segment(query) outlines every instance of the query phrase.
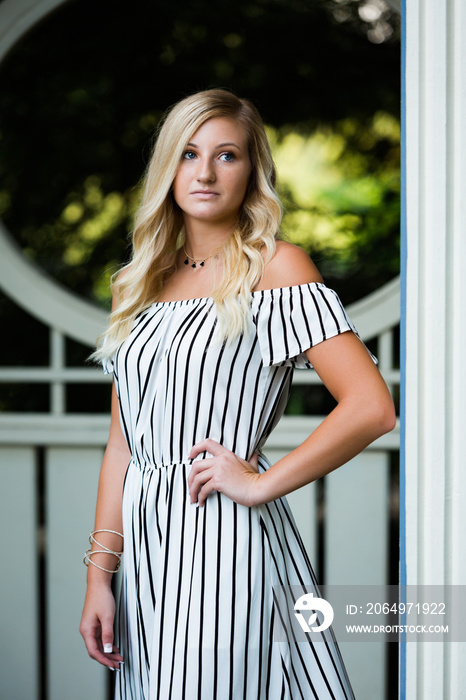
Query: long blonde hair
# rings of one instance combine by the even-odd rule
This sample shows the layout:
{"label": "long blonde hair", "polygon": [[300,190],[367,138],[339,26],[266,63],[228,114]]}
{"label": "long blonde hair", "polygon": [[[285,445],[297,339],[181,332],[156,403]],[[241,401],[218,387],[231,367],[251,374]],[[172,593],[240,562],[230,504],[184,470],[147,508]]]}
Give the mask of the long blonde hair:
{"label": "long blonde hair", "polygon": [[251,103],[225,90],[213,89],[197,93],[182,100],[169,110],[160,126],[154,149],[145,176],[142,200],[136,215],[132,240],[132,256],[130,262],[112,277],[112,289],[119,302],[111,315],[108,329],[98,340],[98,347],[91,357],[98,362],[112,355],[129,334],[136,317],[160,297],[165,282],[174,270],[177,251],[184,242],[184,236],[182,212],[174,200],[171,189],[187,144],[193,135],[207,120],[217,117],[230,117],[242,124],[247,133],[251,173],[245,197],[239,213],[237,227],[224,248],[224,263],[222,277],[212,293],[217,309],[221,337],[229,341],[244,331],[251,297],[251,291],[261,278],[266,263],[273,256],[281,220],[282,210],[275,188],[276,173],[269,145],[260,115]]}

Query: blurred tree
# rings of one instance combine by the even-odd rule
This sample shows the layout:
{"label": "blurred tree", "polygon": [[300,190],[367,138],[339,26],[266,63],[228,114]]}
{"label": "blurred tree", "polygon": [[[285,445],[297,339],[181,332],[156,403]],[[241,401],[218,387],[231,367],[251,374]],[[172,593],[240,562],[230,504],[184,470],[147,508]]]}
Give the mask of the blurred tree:
{"label": "blurred tree", "polygon": [[309,252],[326,280],[338,280],[337,287],[344,292],[346,303],[356,300],[395,276],[399,270],[399,242],[400,186],[399,174],[400,140],[399,121],[385,112],[377,112],[372,118],[365,121],[364,125],[354,118],[345,119],[332,126],[321,126],[310,134],[302,134],[295,131],[269,129],[269,138],[273,144],[281,185],[281,195],[286,208],[282,229],[291,241],[299,244]]}
{"label": "blurred tree", "polygon": [[[199,0],[178,2],[135,0],[130,4],[119,0],[74,0],[64,5],[32,31],[13,51],[0,70],[0,213],[26,253],[57,279],[90,298],[106,300],[109,272],[127,256],[127,234],[138,195],[137,184],[148,160],[152,132],[165,108],[191,91],[221,85],[253,99],[267,123],[282,133],[296,132],[306,138],[315,130],[329,138],[328,148],[341,135],[344,153],[330,166],[340,168],[340,184],[312,201],[312,189],[304,204],[293,190],[297,185],[284,178],[284,192],[291,210],[285,230],[324,260],[325,273],[346,278],[360,272],[359,258],[370,250],[378,284],[381,280],[374,236],[386,233],[391,262],[386,279],[396,272],[396,188],[391,180],[384,189],[380,176],[388,156],[393,162],[393,144],[376,135],[373,125],[376,112],[399,117],[399,18],[380,0],[219,0],[214,4]],[[300,220],[313,229],[316,211],[337,223],[328,230],[338,233],[332,246],[309,240],[296,227]],[[372,287],[371,272],[357,287],[358,296]],[[341,228],[352,249],[341,255]],[[352,184],[344,178],[356,166],[360,172]],[[313,155],[307,161],[308,177],[312,177]],[[387,202],[392,213],[387,229]],[[332,196],[340,201],[329,206]]]}

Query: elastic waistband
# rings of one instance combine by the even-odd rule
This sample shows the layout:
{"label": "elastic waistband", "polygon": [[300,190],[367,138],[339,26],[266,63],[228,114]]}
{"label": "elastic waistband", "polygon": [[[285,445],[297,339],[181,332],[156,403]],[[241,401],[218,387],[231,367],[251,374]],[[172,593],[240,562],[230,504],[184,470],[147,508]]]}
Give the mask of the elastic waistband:
{"label": "elastic waistband", "polygon": [[165,463],[161,461],[156,463],[154,462],[141,461],[136,458],[132,456],[130,462],[132,464],[136,467],[142,471],[160,469],[164,469],[176,466],[184,466],[182,465],[190,466],[196,460],[192,459],[188,459],[176,461]]}

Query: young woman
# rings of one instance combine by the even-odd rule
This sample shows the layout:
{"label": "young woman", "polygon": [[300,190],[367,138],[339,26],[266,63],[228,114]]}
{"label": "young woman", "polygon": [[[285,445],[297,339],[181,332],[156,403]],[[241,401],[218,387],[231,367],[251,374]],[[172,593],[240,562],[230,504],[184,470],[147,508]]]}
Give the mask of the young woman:
{"label": "young woman", "polygon": [[[114,376],[111,428],[100,476],[95,527],[88,556],[88,587],[80,629],[90,656],[117,673],[116,698],[158,700],[354,698],[333,634],[323,633],[325,642],[289,643],[274,641],[274,587],[301,584],[317,592],[317,583],[284,495],[338,468],[395,425],[394,405],[382,377],[333,290],[329,290],[305,251],[277,239],[282,211],[274,188],[275,171],[263,125],[253,105],[223,90],[208,90],[182,100],[168,114],[159,133],[147,174],[142,202],[135,221],[132,259],[115,281],[112,321],[95,355]],[[261,449],[284,410],[294,367],[313,367],[337,401],[336,407],[306,441],[271,467]],[[114,604],[110,579],[123,550],[124,558],[117,647],[113,642]]]}

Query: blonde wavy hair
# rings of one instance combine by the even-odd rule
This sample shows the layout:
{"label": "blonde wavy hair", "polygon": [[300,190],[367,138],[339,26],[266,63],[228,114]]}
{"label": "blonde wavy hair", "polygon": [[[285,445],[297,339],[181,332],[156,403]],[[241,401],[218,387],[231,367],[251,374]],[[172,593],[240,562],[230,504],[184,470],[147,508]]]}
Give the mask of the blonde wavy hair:
{"label": "blonde wavy hair", "polygon": [[132,239],[132,254],[130,262],[112,276],[112,290],[117,300],[116,308],[111,314],[107,331],[98,338],[98,348],[90,357],[97,362],[111,357],[129,334],[136,317],[158,299],[162,292],[165,281],[175,271],[177,250],[184,244],[183,214],[172,196],[172,186],[187,145],[194,133],[208,120],[217,117],[229,117],[240,123],[247,133],[251,172],[244,200],[239,212],[237,226],[224,248],[223,274],[211,295],[217,307],[220,338],[230,341],[246,329],[246,316],[250,307],[251,291],[261,279],[265,265],[274,254],[282,215],[281,203],[275,190],[276,171],[262,120],[253,104],[225,90],[211,89],[194,94],[182,100],[169,110],[160,125],[153,152],[145,175],[141,205],[136,214]]}

